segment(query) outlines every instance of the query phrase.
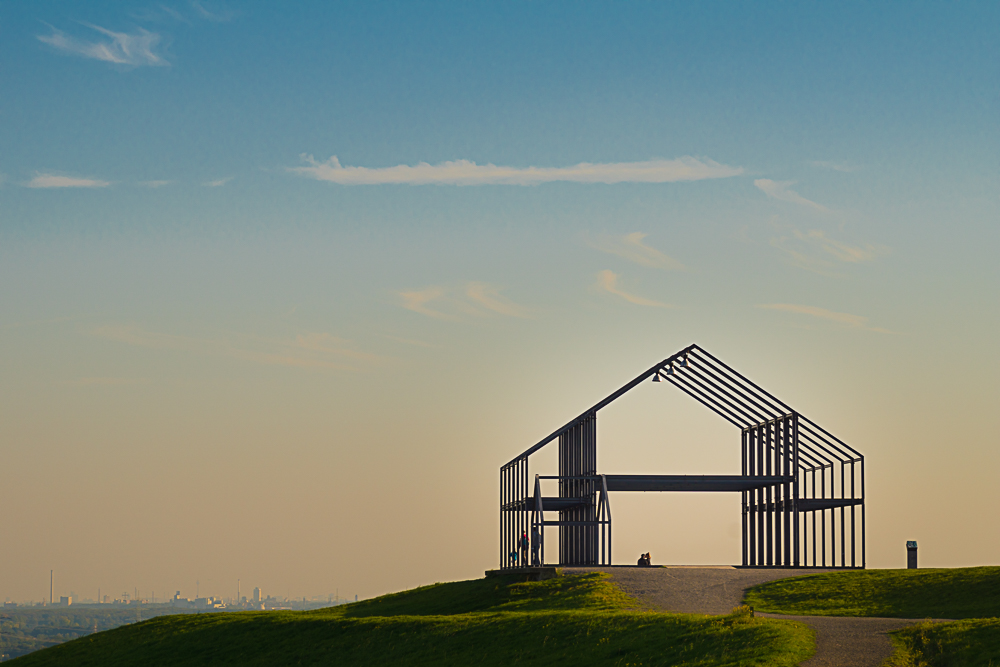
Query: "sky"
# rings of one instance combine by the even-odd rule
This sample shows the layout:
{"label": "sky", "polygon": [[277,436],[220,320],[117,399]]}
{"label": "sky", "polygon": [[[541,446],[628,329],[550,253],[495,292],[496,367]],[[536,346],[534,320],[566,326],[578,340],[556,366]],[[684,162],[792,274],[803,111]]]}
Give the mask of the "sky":
{"label": "sky", "polygon": [[[50,570],[55,570],[55,595],[233,595],[259,585],[266,595],[366,597],[428,583],[478,577],[499,563],[498,467],[644,370],[692,342],[701,345],[866,455],[868,567],[904,567],[906,540],[918,540],[922,567],[1000,564],[995,485],[1000,458],[994,421],[1000,400],[1000,261],[1000,48],[1000,8],[994,3],[235,3],[158,1],[0,3],[0,414],[1,598],[47,600]],[[669,385],[648,383],[599,414],[598,469],[608,473],[720,474],[739,472],[739,432]],[[616,562],[650,551],[655,563],[726,564],[740,561],[739,499],[735,494],[619,494],[613,497]],[[555,472],[548,453],[531,473]]]}

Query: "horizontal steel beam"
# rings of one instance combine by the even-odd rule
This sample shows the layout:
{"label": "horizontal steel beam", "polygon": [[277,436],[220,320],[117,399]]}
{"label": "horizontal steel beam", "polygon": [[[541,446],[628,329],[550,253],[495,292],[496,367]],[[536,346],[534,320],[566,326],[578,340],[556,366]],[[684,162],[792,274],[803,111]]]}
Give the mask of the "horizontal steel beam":
{"label": "horizontal steel beam", "polygon": [[[541,502],[543,511],[562,511],[590,504],[590,497],[543,497]],[[504,511],[535,511],[536,507],[535,498],[532,496],[519,501],[506,504],[503,508]]]}
{"label": "horizontal steel beam", "polygon": [[794,482],[794,477],[790,476],[695,475],[606,475],[608,491],[636,491],[649,492],[672,491],[722,492],[742,492]]}
{"label": "horizontal steel beam", "polygon": [[802,512],[824,510],[833,508],[857,506],[863,505],[863,499],[854,499],[848,498],[844,499],[838,498],[830,499],[799,499],[797,502],[797,509]]}

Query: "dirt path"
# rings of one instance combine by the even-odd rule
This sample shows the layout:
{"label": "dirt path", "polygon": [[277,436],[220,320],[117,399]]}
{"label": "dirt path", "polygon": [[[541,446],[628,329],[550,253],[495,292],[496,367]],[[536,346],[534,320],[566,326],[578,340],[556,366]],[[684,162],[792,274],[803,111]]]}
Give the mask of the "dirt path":
{"label": "dirt path", "polygon": [[[688,613],[725,614],[741,603],[745,589],[765,582],[807,574],[800,570],[782,569],[755,570],[721,566],[717,567],[677,567],[655,568],[622,567],[602,568],[564,568],[565,572],[601,571],[610,573],[614,581],[627,593],[651,607],[667,611]],[[887,633],[917,622],[909,619],[797,616],[760,614],[767,617],[790,619],[806,623],[816,631],[816,654],[801,667],[877,667],[893,653]],[[830,570],[809,570],[809,574]]]}

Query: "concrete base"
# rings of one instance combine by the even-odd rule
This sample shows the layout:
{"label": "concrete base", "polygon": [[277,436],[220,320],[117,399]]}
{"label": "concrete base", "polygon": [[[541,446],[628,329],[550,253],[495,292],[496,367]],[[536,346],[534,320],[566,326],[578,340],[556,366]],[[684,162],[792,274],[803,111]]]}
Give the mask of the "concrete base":
{"label": "concrete base", "polygon": [[540,567],[528,567],[488,570],[485,573],[486,577],[516,577],[521,578],[526,581],[539,581],[554,578],[559,576],[559,570],[554,566],[542,566]]}

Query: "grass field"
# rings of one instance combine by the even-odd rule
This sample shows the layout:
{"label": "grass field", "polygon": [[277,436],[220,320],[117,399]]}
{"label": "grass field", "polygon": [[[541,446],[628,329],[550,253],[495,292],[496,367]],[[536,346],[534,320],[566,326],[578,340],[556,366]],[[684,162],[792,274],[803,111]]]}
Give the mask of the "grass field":
{"label": "grass field", "polygon": [[962,620],[950,623],[924,623],[893,633],[892,640],[896,648],[896,653],[886,667],[1000,667],[1000,619],[996,618]]}
{"label": "grass field", "polygon": [[813,633],[803,625],[785,621],[752,618],[744,611],[725,617],[667,614],[641,610],[602,574],[594,573],[528,583],[489,579],[433,585],[336,608],[302,612],[250,612],[223,614],[168,616],[96,634],[25,656],[15,662],[22,667],[65,665],[114,667],[126,665],[287,665],[337,664],[354,665],[577,665],[792,666],[813,652]]}
{"label": "grass field", "polygon": [[953,569],[883,570],[849,571],[812,575],[767,583],[750,589],[744,599],[758,611],[783,614],[808,615],[962,619],[1000,617],[1000,566]]}

